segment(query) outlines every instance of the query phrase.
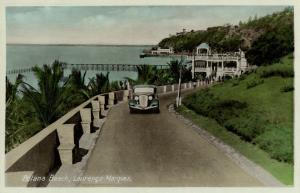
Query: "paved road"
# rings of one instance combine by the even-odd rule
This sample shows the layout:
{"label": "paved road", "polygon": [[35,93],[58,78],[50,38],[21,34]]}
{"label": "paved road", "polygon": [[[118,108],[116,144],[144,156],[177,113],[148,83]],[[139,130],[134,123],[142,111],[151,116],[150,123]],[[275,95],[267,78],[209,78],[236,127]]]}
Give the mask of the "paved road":
{"label": "paved road", "polygon": [[166,106],[174,99],[174,95],[160,97],[161,107],[161,114],[129,114],[129,110],[127,104],[120,104],[111,110],[103,128],[102,134],[99,138],[88,162],[84,176],[99,180],[93,181],[86,180],[81,182],[80,186],[141,186],[145,187],[158,186],[256,186],[263,186],[260,182],[246,173],[237,165],[225,156],[223,153],[200,136],[191,128],[177,119],[174,114],[169,113]]}

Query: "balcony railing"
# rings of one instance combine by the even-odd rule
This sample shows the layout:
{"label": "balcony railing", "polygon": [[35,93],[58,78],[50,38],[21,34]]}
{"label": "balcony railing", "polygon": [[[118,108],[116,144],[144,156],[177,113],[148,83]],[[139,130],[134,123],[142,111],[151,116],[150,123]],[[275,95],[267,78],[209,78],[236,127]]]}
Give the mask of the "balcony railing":
{"label": "balcony railing", "polygon": [[204,55],[188,56],[187,59],[190,60],[194,60],[192,59],[199,60],[216,60],[231,61],[235,61],[239,59],[239,57],[237,56],[233,56],[223,55],[217,54],[219,55]]}
{"label": "balcony railing", "polygon": [[224,67],[223,71],[232,72],[236,71],[238,69],[234,67]]}
{"label": "balcony railing", "polygon": [[[234,67],[225,67],[224,66],[223,71],[221,67],[219,67],[218,66],[217,71],[230,72],[234,72],[238,69]],[[206,68],[207,67],[195,67],[195,71],[197,72],[198,71],[209,71],[212,69],[210,67]]]}

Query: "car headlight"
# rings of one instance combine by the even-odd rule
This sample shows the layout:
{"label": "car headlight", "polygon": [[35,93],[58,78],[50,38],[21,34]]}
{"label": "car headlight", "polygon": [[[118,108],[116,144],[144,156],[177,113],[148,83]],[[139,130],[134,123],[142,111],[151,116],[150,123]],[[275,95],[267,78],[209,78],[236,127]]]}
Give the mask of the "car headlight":
{"label": "car headlight", "polygon": [[136,96],[133,98],[137,101],[140,99],[138,98],[140,97]]}
{"label": "car headlight", "polygon": [[148,99],[151,100],[154,98],[151,96],[149,96]]}

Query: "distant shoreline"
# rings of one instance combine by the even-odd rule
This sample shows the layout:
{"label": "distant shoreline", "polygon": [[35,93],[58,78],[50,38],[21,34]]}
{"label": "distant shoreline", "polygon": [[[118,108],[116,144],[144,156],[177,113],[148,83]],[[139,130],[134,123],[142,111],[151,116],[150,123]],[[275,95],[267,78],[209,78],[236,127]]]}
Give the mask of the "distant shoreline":
{"label": "distant shoreline", "polygon": [[10,46],[110,46],[114,47],[129,46],[135,47],[146,46],[156,46],[154,45],[145,45],[129,44],[31,44],[27,43],[29,44],[17,43],[8,43],[5,45]]}

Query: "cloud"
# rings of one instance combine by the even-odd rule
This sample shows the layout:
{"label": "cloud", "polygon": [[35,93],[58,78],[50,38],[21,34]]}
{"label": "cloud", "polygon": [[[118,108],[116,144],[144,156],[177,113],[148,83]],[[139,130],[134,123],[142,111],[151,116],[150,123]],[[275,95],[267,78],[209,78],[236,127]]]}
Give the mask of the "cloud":
{"label": "cloud", "polygon": [[86,17],[81,20],[77,22],[76,21],[76,26],[79,27],[96,28],[100,28],[104,26],[106,26],[108,27],[113,25],[116,24],[116,21],[113,19],[104,15],[94,15],[96,16],[92,16]]}
{"label": "cloud", "polygon": [[210,26],[221,25],[228,23],[236,24],[241,20],[246,20],[251,16],[257,15],[262,16],[283,9],[283,7],[277,6],[179,6],[96,6],[92,7],[8,7],[6,11],[7,27],[7,38],[8,42],[33,42],[40,41],[40,43],[50,42],[73,43],[81,42],[90,43],[138,43],[142,44],[149,43],[155,44],[162,38],[175,33],[183,28],[196,30],[201,29],[205,29]]}

